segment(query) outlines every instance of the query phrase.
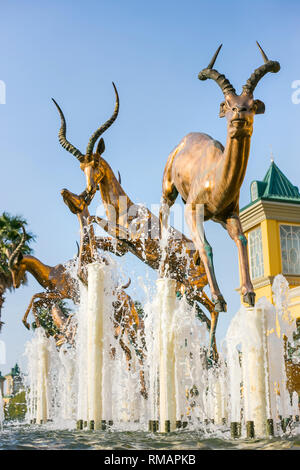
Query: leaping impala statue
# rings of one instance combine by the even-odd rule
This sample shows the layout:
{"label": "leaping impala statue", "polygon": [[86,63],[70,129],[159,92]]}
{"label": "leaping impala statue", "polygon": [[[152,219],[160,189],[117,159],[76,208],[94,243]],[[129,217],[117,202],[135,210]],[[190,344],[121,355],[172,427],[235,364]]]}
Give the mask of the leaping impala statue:
{"label": "leaping impala statue", "polygon": [[[77,303],[79,299],[79,288],[78,283],[71,275],[65,265],[59,264],[53,267],[44,264],[38,258],[28,255],[22,255],[21,248],[26,239],[26,232],[22,226],[23,233],[20,241],[16,248],[10,253],[8,251],[8,266],[12,275],[14,289],[19,287],[26,271],[30,272],[41,286],[46,289],[46,292],[35,294],[31,300],[23,318],[23,322],[27,329],[31,328],[26,320],[32,308],[37,325],[40,325],[36,314],[37,306],[45,304],[50,307],[53,320],[61,334],[60,345],[63,341],[63,336],[68,341],[73,340],[76,332],[76,325],[70,325],[70,317],[63,314],[55,304],[56,300],[70,299]],[[128,365],[130,369],[131,353],[124,340],[126,334],[133,347],[141,366],[140,375],[141,394],[147,399],[147,392],[144,377],[143,367],[144,363],[144,354],[138,343],[137,332],[140,322],[134,302],[124,290],[129,286],[130,282],[125,285],[115,289],[116,299],[113,303],[114,314],[113,318],[114,334],[126,356]],[[81,228],[81,241],[79,255],[79,265],[82,271],[81,279],[86,285],[87,281],[84,264],[94,256],[97,247],[102,247],[101,239],[96,242],[92,229],[87,227],[86,222],[89,216],[88,210],[86,208],[83,214],[78,214]],[[88,231],[91,242],[89,246],[85,238],[85,231]]]}
{"label": "leaping impala statue", "polygon": [[277,73],[280,69],[280,64],[276,61],[270,61],[258,43],[257,43],[265,63],[254,71],[243,87],[243,92],[239,95],[226,77],[213,68],[214,64],[222,45],[217,50],[208,66],[199,73],[199,80],[214,79],[223,92],[225,100],[221,103],[219,117],[227,117],[227,139],[225,148],[220,143],[206,134],[195,132],[186,135],[170,154],[164,171],[162,187],[162,202],[160,210],[160,221],[161,231],[166,227],[170,208],[179,193],[186,205],[185,210],[186,220],[191,232],[193,241],[197,249],[196,260],[200,257],[204,264],[212,297],[216,311],[226,311],[226,303],[220,291],[215,275],[213,263],[212,249],[205,236],[202,224],[197,218],[197,205],[204,205],[204,220],[210,219],[221,224],[228,232],[237,245],[241,272],[241,288],[244,302],[252,306],[255,304],[255,295],[249,272],[247,248],[247,241],[243,233],[239,217],[239,195],[241,186],[244,179],[248,161],[251,137],[253,130],[254,115],[264,113],[265,109],[264,103],[253,98],[253,92],[260,79],[268,72]]}
{"label": "leaping impala statue", "polygon": [[[161,262],[162,255],[158,233],[159,222],[157,217],[145,207],[140,211],[141,207],[132,201],[121,186],[120,175],[118,180],[107,161],[102,157],[105,147],[102,135],[113,123],[117,119],[119,108],[119,97],[115,85],[113,84],[116,97],[114,112],[110,118],[94,132],[87,145],[86,154],[84,154],[66,139],[66,122],[63,112],[57,103],[53,100],[58,110],[61,120],[61,124],[58,135],[59,141],[63,148],[76,157],[86,178],[86,188],[79,196],[65,189],[61,191],[64,200],[72,213],[77,214],[84,213],[99,188],[107,217],[106,221],[98,217],[89,217],[90,223],[97,223],[114,238],[103,239],[103,248],[107,251],[111,251],[123,255],[129,251],[157,271]],[[215,310],[215,306],[207,296],[203,289],[207,283],[207,279],[203,264],[195,265],[193,258],[195,247],[188,238],[178,231],[170,227],[172,239],[168,246],[168,259],[172,278],[176,280],[180,292],[184,284],[186,298],[190,303],[195,303],[199,318],[206,323],[210,333],[210,345],[214,357],[217,358],[215,336],[218,314]],[[197,301],[207,308],[211,315],[211,322],[198,306]],[[96,141],[101,137],[95,149]]]}

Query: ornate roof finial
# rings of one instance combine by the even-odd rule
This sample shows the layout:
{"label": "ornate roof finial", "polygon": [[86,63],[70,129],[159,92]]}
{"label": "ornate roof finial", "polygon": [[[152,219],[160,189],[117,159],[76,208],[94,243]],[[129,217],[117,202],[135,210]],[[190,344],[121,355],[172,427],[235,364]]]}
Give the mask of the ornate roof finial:
{"label": "ornate roof finial", "polygon": [[274,156],[272,148],[272,145],[270,145],[270,150],[271,156],[270,161],[271,159],[271,163],[274,163]]}

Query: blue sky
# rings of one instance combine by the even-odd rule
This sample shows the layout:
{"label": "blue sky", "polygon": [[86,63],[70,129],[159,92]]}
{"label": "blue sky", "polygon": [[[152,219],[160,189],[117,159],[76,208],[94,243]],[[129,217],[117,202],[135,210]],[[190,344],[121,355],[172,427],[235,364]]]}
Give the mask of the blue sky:
{"label": "blue sky", "polygon": [[[159,204],[162,174],[169,152],[190,131],[204,131],[224,143],[226,138],[226,122],[218,117],[219,105],[223,98],[220,90],[213,81],[200,82],[197,78],[198,72],[205,67],[219,44],[224,43],[215,68],[226,74],[238,91],[256,67],[263,63],[255,42],[259,40],[269,57],[282,63],[280,73],[267,75],[256,88],[255,97],[266,102],[266,113],[256,117],[248,167],[241,193],[241,207],[249,202],[249,185],[252,179],[262,179],[269,166],[271,146],[277,164],[296,186],[300,184],[299,148],[299,126],[300,106],[292,103],[292,82],[300,79],[299,46],[300,2],[296,1],[254,1],[250,3],[237,1],[177,1],[89,0],[15,1],[1,1],[0,36],[1,45],[0,78],[7,84],[6,105],[0,105],[0,151],[1,161],[0,210],[23,215],[36,235],[35,255],[50,266],[65,261],[74,255],[78,229],[77,218],[69,212],[60,195],[60,190],[65,187],[74,192],[81,192],[85,184],[84,176],[75,158],[63,150],[57,139],[59,119],[50,97],[55,98],[62,107],[67,120],[69,140],[84,153],[90,135],[111,114],[114,104],[112,81],[116,83],[120,96],[120,112],[117,121],[105,134],[106,150],[104,156],[115,171],[120,171],[124,188],[134,201]],[[209,221],[206,225],[207,237],[213,247],[217,277],[222,291],[228,302],[228,313],[221,314],[218,337],[223,337],[230,320],[239,306],[239,298],[235,290],[238,285],[238,264],[236,248],[223,229]],[[7,363],[0,368],[5,371],[22,355],[25,341],[31,336],[20,322],[32,295],[43,290],[30,275],[29,285],[7,295],[3,315],[5,323],[0,340],[5,341],[7,349]],[[137,276],[153,275],[140,263],[130,257],[121,262],[130,273],[133,269]],[[92,204],[93,213],[101,202],[99,195]],[[139,291],[133,282],[133,295],[138,298]]]}

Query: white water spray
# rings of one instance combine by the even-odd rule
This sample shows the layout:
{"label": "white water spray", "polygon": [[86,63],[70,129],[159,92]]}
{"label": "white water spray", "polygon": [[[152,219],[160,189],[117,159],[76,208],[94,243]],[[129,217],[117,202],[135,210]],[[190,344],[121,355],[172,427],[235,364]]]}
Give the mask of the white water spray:
{"label": "white water spray", "polygon": [[[285,318],[288,314],[283,298],[285,294],[279,295],[275,284],[276,308],[263,298],[254,309],[241,308],[229,326],[223,351],[219,358],[218,365],[211,365],[207,357],[208,345],[208,332],[196,317],[195,309],[188,304],[185,298],[176,298],[175,281],[166,279],[158,279],[156,291],[146,286],[148,300],[144,306],[145,359],[143,367],[127,334],[116,328],[114,313],[117,300],[117,283],[115,266],[112,261],[108,266],[98,263],[89,266],[89,288],[80,287],[80,303],[76,316],[78,325],[75,346],[63,346],[57,350],[53,339],[46,338],[39,328],[32,341],[27,345],[29,390],[28,397],[28,417],[33,423],[52,419],[58,427],[75,427],[77,422],[81,428],[132,430],[170,431],[185,428],[208,431],[225,432],[233,422],[234,437],[255,434],[260,437],[270,433],[272,420],[275,435],[282,432],[276,425],[291,415],[296,415],[297,401],[294,395],[291,401],[286,386],[283,333],[291,335],[294,326],[290,323],[286,326]],[[144,373],[148,399],[141,395],[141,367]],[[130,362],[121,345],[123,341],[131,356]]]}
{"label": "white water spray", "polygon": [[1,388],[0,389],[0,432],[3,428],[4,416],[4,411],[3,400]]}

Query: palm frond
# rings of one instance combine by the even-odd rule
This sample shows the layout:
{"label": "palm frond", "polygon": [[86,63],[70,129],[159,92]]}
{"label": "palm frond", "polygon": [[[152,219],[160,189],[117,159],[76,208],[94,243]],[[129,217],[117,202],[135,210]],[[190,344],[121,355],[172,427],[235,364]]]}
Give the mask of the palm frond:
{"label": "palm frond", "polygon": [[[1,316],[1,308],[4,301],[4,296],[5,290],[13,290],[13,285],[12,276],[8,266],[8,253],[12,253],[20,242],[23,233],[22,228],[28,225],[27,221],[20,215],[13,216],[7,212],[3,212],[0,216],[0,298],[0,332],[2,327]],[[30,243],[36,239],[35,235],[26,231],[26,238],[25,242],[21,248],[21,253],[24,255],[33,253]],[[22,281],[22,285],[27,283],[27,279],[26,275]]]}

